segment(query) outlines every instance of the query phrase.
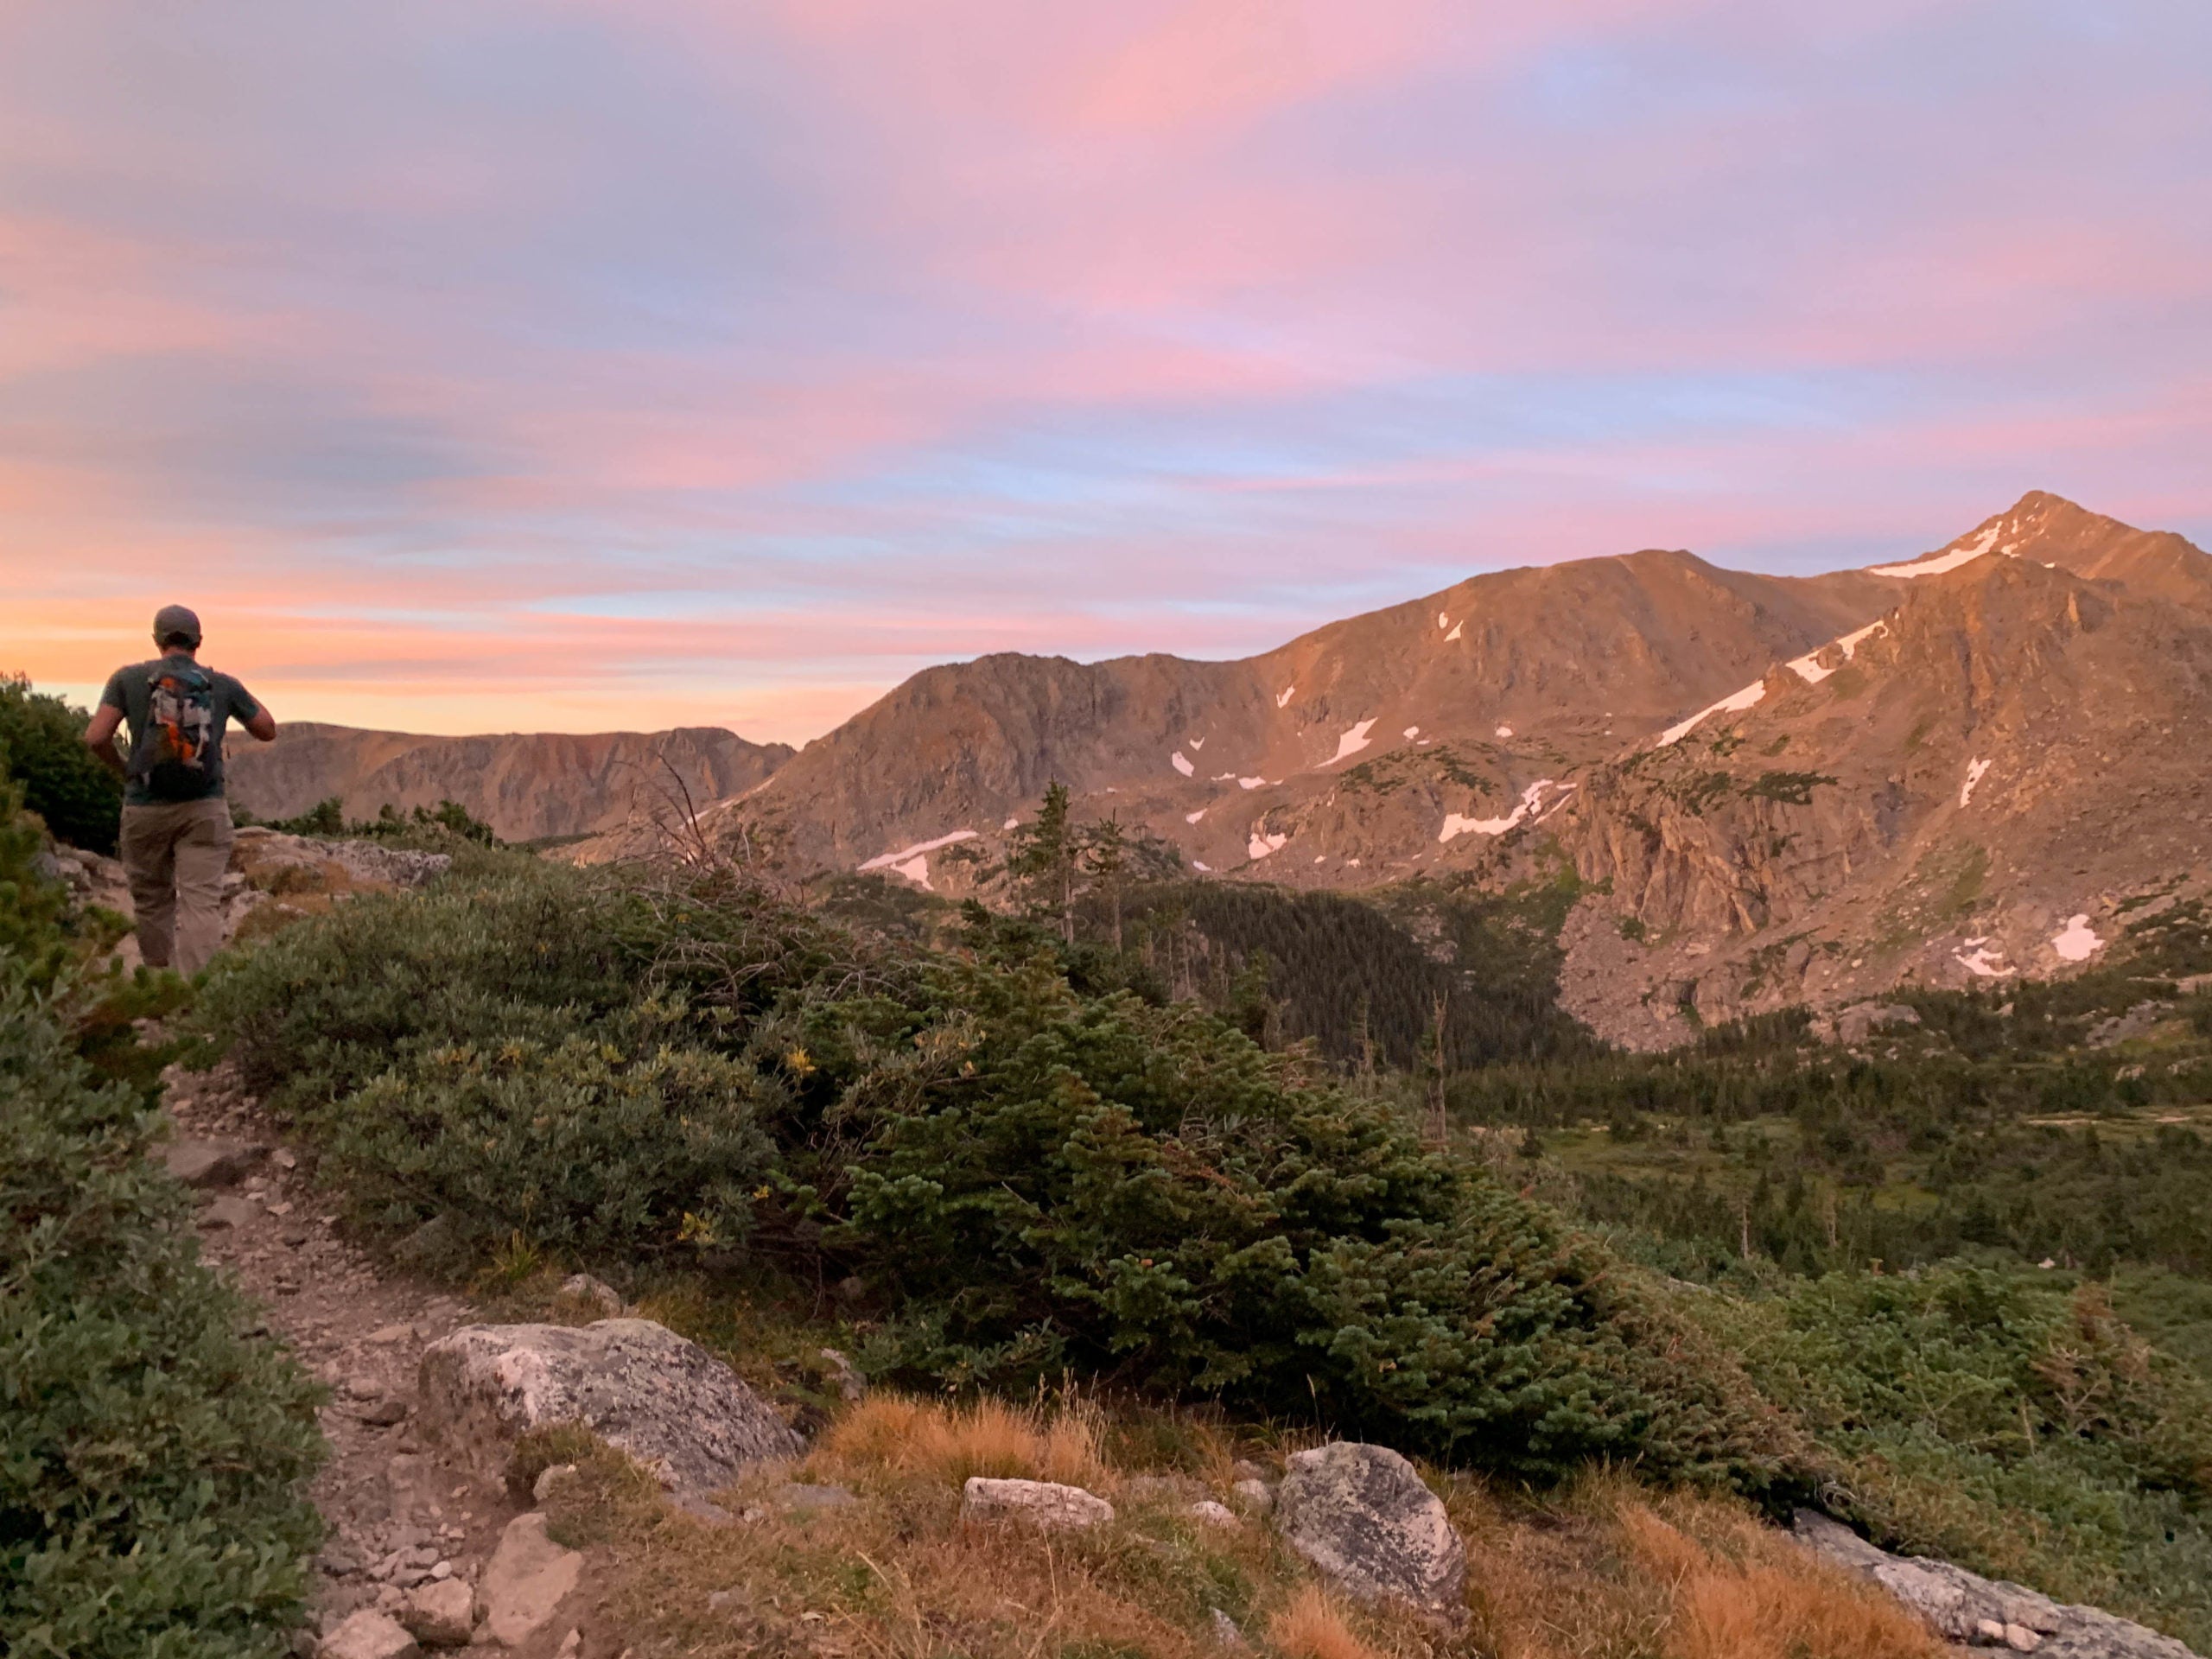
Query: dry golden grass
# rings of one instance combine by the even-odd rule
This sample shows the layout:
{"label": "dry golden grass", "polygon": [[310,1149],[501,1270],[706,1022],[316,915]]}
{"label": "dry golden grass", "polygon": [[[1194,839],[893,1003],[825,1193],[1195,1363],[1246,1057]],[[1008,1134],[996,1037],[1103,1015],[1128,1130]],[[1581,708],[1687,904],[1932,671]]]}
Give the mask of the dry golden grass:
{"label": "dry golden grass", "polygon": [[1317,1587],[1307,1586],[1300,1589],[1268,1624],[1269,1643],[1287,1659],[1381,1659],[1379,1653],[1351,1629],[1339,1608]]}
{"label": "dry golden grass", "polygon": [[957,1406],[880,1393],[852,1407],[823,1437],[815,1460],[826,1467],[853,1474],[875,1471],[941,1479],[956,1484],[972,1476],[1039,1479],[1089,1487],[1104,1485],[1109,1474],[1103,1454],[1103,1421],[1095,1408],[1080,1401],[1051,1412],[985,1399]]}
{"label": "dry golden grass", "polygon": [[[1150,1445],[1145,1424],[1105,1423],[1096,1408],[950,1404],[879,1395],[849,1409],[823,1436],[797,1478],[846,1482],[859,1496],[849,1506],[812,1511],[785,1507],[775,1496],[785,1472],[765,1470],[721,1501],[746,1516],[738,1526],[708,1526],[668,1509],[652,1480],[612,1452],[554,1448],[583,1465],[586,1478],[559,1487],[550,1506],[566,1541],[601,1545],[606,1644],[587,1630],[585,1651],[722,1659],[756,1654],[808,1659],[1219,1659],[1212,1616],[1224,1609],[1274,1659],[1936,1659],[1941,1648],[1878,1592],[1816,1561],[1734,1500],[1651,1492],[1619,1476],[1594,1476],[1564,1491],[1535,1497],[1463,1476],[1439,1483],[1470,1548],[1470,1628],[1452,1637],[1403,1617],[1338,1605],[1264,1524],[1219,1529],[1190,1522],[1166,1501],[1130,1503],[1113,1525],[1072,1536],[961,1523],[960,1483],[971,1474],[1059,1479],[1111,1492],[1119,1484],[1102,1446]],[[1173,1444],[1182,1466],[1217,1460],[1184,1433]]]}
{"label": "dry golden grass", "polygon": [[1922,1624],[1880,1591],[1808,1557],[1801,1548],[1734,1508],[1675,1499],[1676,1518],[1698,1525],[1707,1535],[1702,1541],[1641,1502],[1623,1501],[1618,1520],[1630,1554],[1667,1590],[1672,1605],[1665,1648],[1671,1659],[1934,1659],[1944,1650]]}

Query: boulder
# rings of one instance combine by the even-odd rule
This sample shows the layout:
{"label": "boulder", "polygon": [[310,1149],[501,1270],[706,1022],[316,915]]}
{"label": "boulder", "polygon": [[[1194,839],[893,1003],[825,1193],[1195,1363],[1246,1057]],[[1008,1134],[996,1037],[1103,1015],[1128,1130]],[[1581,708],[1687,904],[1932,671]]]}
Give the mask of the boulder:
{"label": "boulder", "polygon": [[577,1422],[651,1468],[671,1491],[709,1492],[730,1484],[749,1463],[799,1456],[804,1443],[733,1370],[696,1344],[651,1320],[617,1318],[580,1328],[541,1325],[465,1327],[427,1348],[420,1363],[417,1427],[487,1478],[503,1478],[512,1442],[531,1429]]}
{"label": "boulder", "polygon": [[547,1516],[540,1510],[517,1516],[508,1523],[484,1573],[479,1592],[484,1609],[485,1634],[493,1641],[511,1647],[521,1644],[551,1622],[561,1601],[575,1589],[584,1560],[581,1554],[555,1543],[547,1535]]}
{"label": "boulder", "polygon": [[972,1477],[964,1483],[962,1516],[967,1520],[1013,1520],[1045,1531],[1082,1530],[1113,1521],[1116,1512],[1112,1503],[1082,1488],[1047,1482]]}
{"label": "boulder", "polygon": [[1215,1500],[1203,1499],[1191,1504],[1187,1512],[1192,1519],[1206,1525],[1231,1529],[1236,1529],[1242,1524],[1236,1516],[1224,1505]]}
{"label": "boulder", "polygon": [[2190,1648],[2174,1639],[2096,1608],[2062,1604],[2018,1584],[1989,1580],[1944,1561],[1896,1556],[1874,1547],[1835,1521],[1812,1510],[1798,1510],[1792,1533],[1807,1548],[1839,1567],[1874,1580],[1944,1641],[2037,1653],[2046,1659],[2196,1659]]}
{"label": "boulder", "polygon": [[366,1609],[353,1613],[323,1637],[316,1650],[318,1659],[416,1659],[422,1651],[415,1637],[397,1622],[380,1611]]}
{"label": "boulder", "polygon": [[430,1646],[461,1646],[469,1643],[474,1625],[474,1595],[472,1587],[463,1580],[451,1577],[417,1586],[410,1591],[398,1617],[401,1623],[423,1644]]}
{"label": "boulder", "polygon": [[1349,1596],[1369,1604],[1395,1602],[1456,1624],[1464,1618],[1465,1550],[1443,1506],[1403,1456],[1382,1446],[1338,1442],[1292,1455],[1274,1503],[1274,1524],[1290,1547]]}

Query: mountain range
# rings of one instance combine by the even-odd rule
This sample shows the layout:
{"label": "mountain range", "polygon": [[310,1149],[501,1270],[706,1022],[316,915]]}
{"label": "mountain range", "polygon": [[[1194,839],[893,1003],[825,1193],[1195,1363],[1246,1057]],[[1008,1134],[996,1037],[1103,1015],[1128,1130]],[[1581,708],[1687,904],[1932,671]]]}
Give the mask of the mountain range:
{"label": "mountain range", "polygon": [[1906,980],[1958,985],[2054,973],[2098,957],[2130,916],[2186,899],[2205,875],[2208,715],[2212,717],[2212,560],[2178,535],[2139,531],[2037,492],[1933,552],[1857,570],[1793,578],[1726,570],[1685,551],[1651,550],[1478,575],[1420,600],[1328,625],[1254,658],[1211,663],[1155,654],[1092,663],[1007,653],[928,669],[798,753],[700,729],[650,736],[428,739],[300,726],[235,766],[234,793],[266,815],[338,793],[352,809],[456,798],[512,839],[592,834],[574,855],[602,858],[637,848],[642,778],[682,776],[714,834],[768,839],[800,869],[875,870],[956,897],[988,885],[1007,840],[1052,780],[1069,785],[1080,818],[1109,816],[1174,849],[1195,874],[1352,889],[1421,877],[1486,890],[1572,879],[1582,893],[1563,931],[1567,1004],[1602,1034],[1641,1046],[1677,1040],[1703,1022],[1796,1001],[1836,1006]]}

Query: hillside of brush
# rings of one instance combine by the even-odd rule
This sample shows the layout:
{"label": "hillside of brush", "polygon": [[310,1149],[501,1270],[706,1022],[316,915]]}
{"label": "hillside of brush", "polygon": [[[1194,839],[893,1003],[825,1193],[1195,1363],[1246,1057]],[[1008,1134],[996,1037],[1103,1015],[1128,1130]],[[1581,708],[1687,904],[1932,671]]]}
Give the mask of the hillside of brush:
{"label": "hillside of brush", "polygon": [[[1726,1084],[1712,1122],[1669,1111],[1666,1065],[1575,1043],[1530,1054],[1531,1020],[1497,1056],[1389,1063],[1380,976],[1368,1000],[1367,1046],[1329,1048],[1346,1030],[1320,967],[1351,938],[1416,939],[1439,961],[1433,894],[1423,916],[1213,918],[1220,969],[1173,979],[1149,903],[918,918],[878,895],[880,925],[854,925],[730,872],[579,870],[474,849],[428,895],[365,898],[218,964],[197,1017],[315,1155],[359,1228],[413,1262],[452,1274],[588,1268],[728,1341],[734,1309],[769,1310],[851,1352],[879,1386],[1024,1397],[1075,1383],[1135,1417],[1196,1408],[1259,1433],[1319,1429],[1395,1445],[1500,1493],[1546,1491],[1612,1465],[1657,1487],[1732,1495],[1774,1515],[1815,1502],[1889,1541],[2139,1617],[2203,1645],[2212,1630],[2212,1382],[2189,1362],[2188,1295],[2204,1282],[2182,1217],[2162,1231],[2155,1197],[2180,1158],[2096,1164],[2066,1262],[2042,1268],[2043,1235],[2005,1227],[2019,1159],[1965,1162],[1943,1179],[1963,1222],[1906,1230],[1904,1153],[1873,1189],[1823,1173],[1850,1132],[1910,1151],[1916,1130],[1860,1122],[1852,1090],[1880,1099],[1886,1057],[1734,1032],[1671,1062],[1689,1096]],[[2051,1006],[1928,1005],[1921,1040],[1955,1050],[1910,1097],[1955,1147],[2044,1134],[2044,1084],[2101,1072],[2065,1040],[2087,1012],[2055,987]],[[2145,1096],[2071,1096],[2075,1113],[2152,1112],[2186,1071]],[[2046,1047],[1980,1039],[1976,1018],[2044,1027]],[[1502,961],[1496,1006],[1541,984],[1541,971]],[[1478,956],[1445,988],[1478,1002]],[[1541,954],[1542,928],[1513,921],[1525,953]],[[1596,1147],[1654,1154],[1608,1170]],[[1405,967],[1413,1008],[1434,989]]]}

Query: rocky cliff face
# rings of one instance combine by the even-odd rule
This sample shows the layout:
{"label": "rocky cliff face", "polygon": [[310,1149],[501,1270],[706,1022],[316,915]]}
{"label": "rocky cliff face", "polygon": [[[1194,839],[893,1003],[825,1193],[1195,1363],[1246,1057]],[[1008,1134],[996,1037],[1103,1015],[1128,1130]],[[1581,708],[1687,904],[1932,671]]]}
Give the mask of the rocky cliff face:
{"label": "rocky cliff face", "polygon": [[1758,703],[1590,769],[1554,833],[1583,879],[1611,889],[1593,907],[1622,938],[1588,918],[1571,952],[1567,982],[1579,1012],[1615,1036],[1654,1041],[1684,1032],[1683,1003],[1706,1020],[1798,1001],[1833,1004],[1904,980],[1953,986],[2063,972],[2107,950],[2123,923],[2200,882],[2212,844],[2205,756],[2212,732],[2212,617],[2166,578],[2188,570],[2162,548],[2151,588],[2075,574],[2101,561],[2031,557],[2070,550],[2024,540],[2013,556],[1984,555],[1926,575],[1854,652],[1770,672]]}
{"label": "rocky cliff face", "polygon": [[403,810],[452,798],[511,842],[613,830],[671,791],[705,804],[742,792],[766,778],[791,752],[786,745],[755,745],[719,728],[681,728],[660,734],[534,734],[441,737],[368,731],[313,722],[283,726],[274,744],[234,743],[226,751],[230,793],[238,803],[264,819],[292,817],[334,795],[352,818],[372,817],[387,803]]}

